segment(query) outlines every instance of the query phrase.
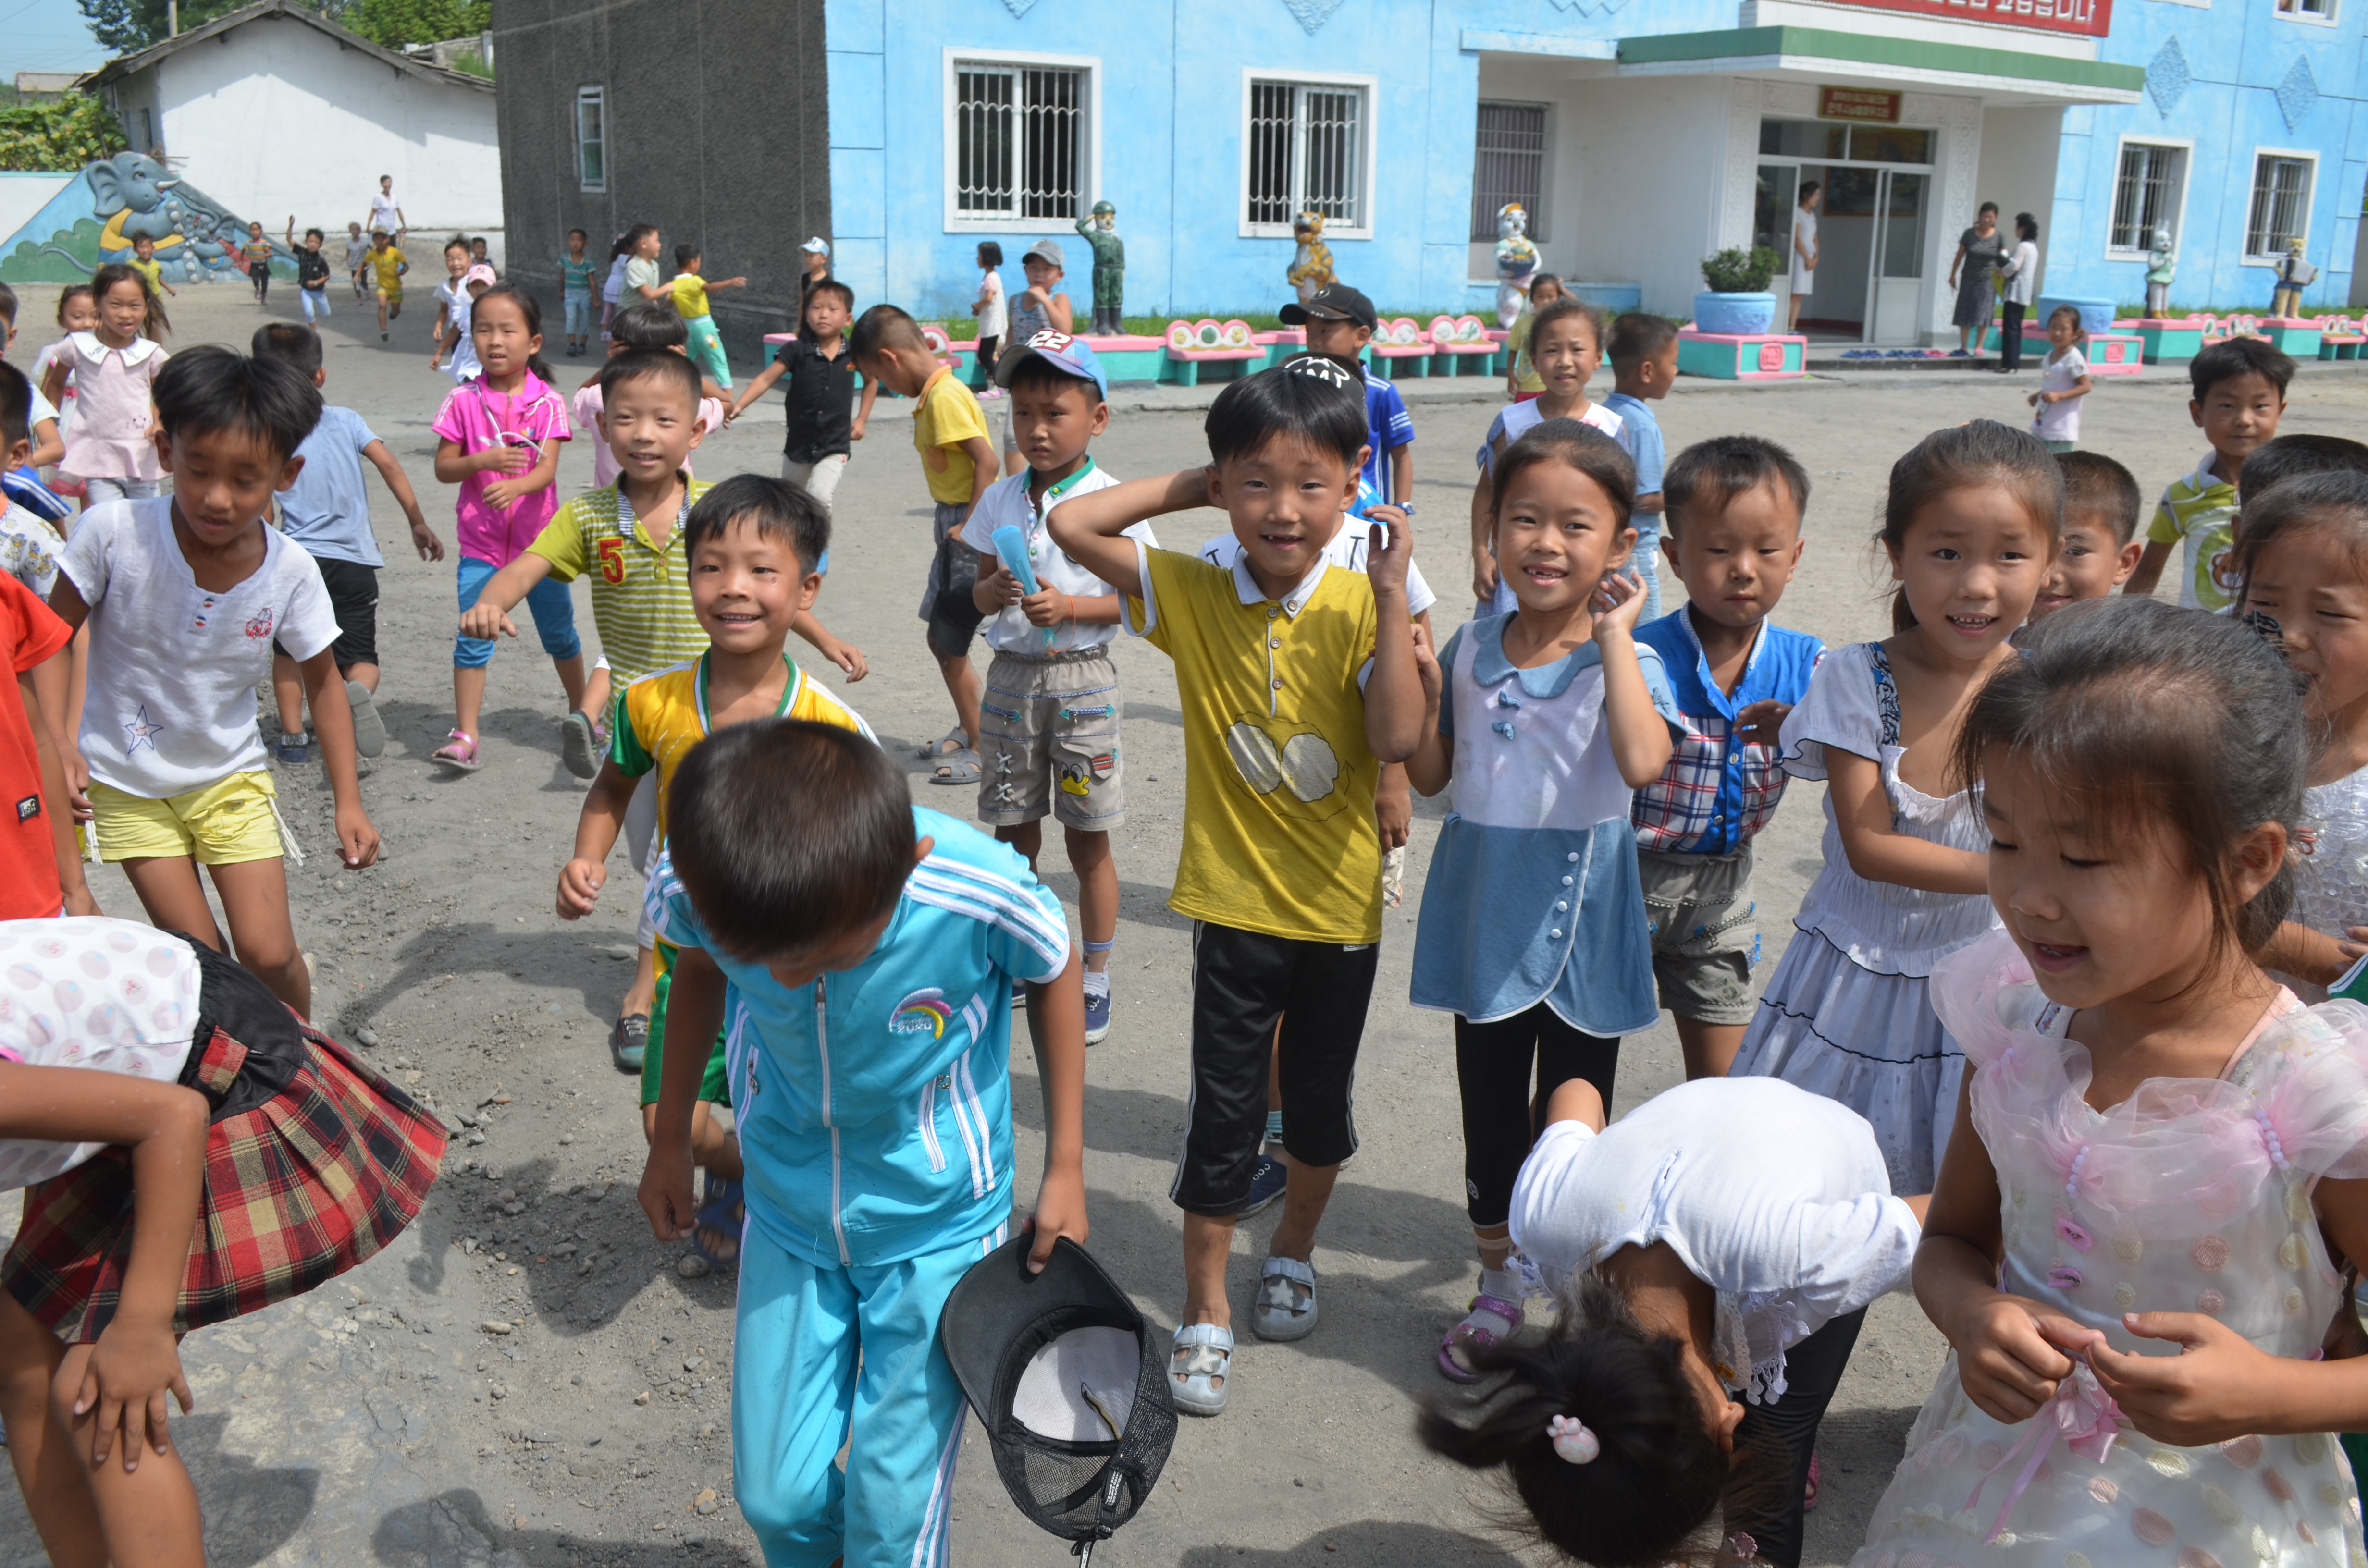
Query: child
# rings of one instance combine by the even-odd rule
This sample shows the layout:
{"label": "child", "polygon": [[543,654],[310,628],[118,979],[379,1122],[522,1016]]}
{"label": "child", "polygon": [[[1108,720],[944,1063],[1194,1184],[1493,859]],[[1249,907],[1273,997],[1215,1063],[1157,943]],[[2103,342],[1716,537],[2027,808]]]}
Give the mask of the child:
{"label": "child", "polygon": [[1537,312],[1565,295],[1562,278],[1556,274],[1540,273],[1533,276],[1520,312],[1509,329],[1506,342],[1507,364],[1507,398],[1515,403],[1537,398],[1545,388],[1530,356],[1530,340]]}
{"label": "child", "polygon": [[1575,418],[1625,444],[1624,425],[1618,415],[1588,400],[1584,389],[1600,362],[1604,325],[1599,308],[1566,295],[1538,312],[1531,326],[1529,347],[1546,388],[1536,400],[1510,404],[1495,416],[1476,460],[1481,472],[1471,503],[1471,540],[1474,592],[1481,615],[1510,613],[1518,606],[1511,590],[1502,580],[1491,550],[1492,534],[1490,471],[1497,454],[1544,418]]}
{"label": "child", "polygon": [[198,1494],[166,1431],[167,1392],[188,1412],[195,1406],[177,1358],[177,1336],[310,1291],[387,1247],[419,1212],[448,1142],[441,1122],[334,1042],[301,1024],[253,977],[189,937],[120,920],[33,920],[0,926],[0,954],[40,999],[0,1018],[0,1185],[25,1187],[23,1221],[0,1272],[0,1411],[28,1514],[52,1562],[196,1563],[204,1559]]}
{"label": "child", "polygon": [[710,281],[700,276],[702,257],[699,247],[685,244],[675,246],[676,275],[668,288],[671,303],[684,321],[689,337],[690,358],[717,386],[728,392],[732,386],[729,366],[712,312],[709,298],[711,292],[746,286],[746,277]]}
{"label": "child", "polygon": [[268,294],[271,275],[270,271],[274,250],[264,232],[260,221],[249,222],[246,241],[241,247],[240,255],[254,286],[256,303],[268,305]]}
{"label": "child", "polygon": [[568,232],[566,251],[560,260],[564,321],[567,337],[566,355],[577,358],[586,352],[591,329],[594,297],[593,290],[597,263],[587,256],[588,233],[578,227]]}
{"label": "child", "polygon": [[[996,367],[996,380],[1008,390],[1029,471],[990,485],[962,528],[962,541],[977,553],[973,603],[985,616],[992,658],[982,702],[983,752],[991,753],[980,788],[978,818],[1038,867],[1043,818],[1051,811],[1064,824],[1065,851],[1078,882],[1087,1044],[1099,1044],[1110,1032],[1112,1006],[1108,971],[1119,911],[1119,882],[1110,835],[1124,820],[1119,677],[1108,653],[1121,609],[1117,593],[1055,547],[1046,528],[1052,508],[1072,496],[1109,488],[1119,482],[1096,464],[1087,447],[1108,425],[1106,374],[1088,344],[1049,331],[1014,347]],[[1038,591],[1029,596],[998,553],[994,532],[1008,524],[1022,531]],[[1148,525],[1136,525],[1129,536],[1156,548]]]}
{"label": "child", "polygon": [[[50,516],[20,502],[13,485],[6,494],[5,513],[0,513],[0,569],[45,602],[54,580],[57,560],[66,544],[62,517]],[[34,393],[28,381],[14,366],[0,362],[0,468],[13,472],[32,449],[29,421]]]}
{"label": "child", "polygon": [[[310,976],[291,930],[275,790],[256,717],[254,688],[269,676],[274,641],[298,660],[333,790],[340,860],[350,869],[372,864],[380,838],[359,800],[351,717],[331,653],[339,630],[314,560],[261,520],[272,496],[297,481],[296,450],[320,417],[320,394],[294,367],[208,345],[174,358],[154,388],[169,471],[206,476],[166,497],[134,500],[85,512],[62,559],[51,605],[71,627],[91,626],[78,756],[66,758],[71,781],[86,787],[99,858],[120,863],[153,923],[222,948],[196,867],[209,867],[238,959],[302,1017],[310,1016]],[[187,582],[184,593],[156,593],[157,584]]]}
{"label": "child", "polygon": [[2088,363],[2078,346],[2084,337],[2078,309],[2068,304],[2055,306],[2047,321],[2047,337],[2052,348],[2043,361],[2042,388],[2025,399],[2036,411],[2031,432],[2042,439],[2053,453],[2068,453],[2077,448],[2082,403],[2093,384]]}
{"label": "child", "polygon": [[2068,451],[2056,456],[2065,491],[2061,543],[2032,608],[2032,623],[2072,602],[2106,597],[2128,579],[2138,564],[2142,548],[2135,537],[2143,500],[2135,477],[2119,462],[2097,453]]}
{"label": "child", "polygon": [[1977,795],[1957,789],[1950,762],[1965,707],[1984,683],[2016,656],[2007,637],[2025,620],[2058,543],[2063,484],[2055,463],[2035,438],[1993,422],[1978,421],[1932,433],[1892,466],[1881,538],[1896,581],[1893,638],[1830,651],[1781,730],[1787,769],[1795,777],[1827,780],[1822,870],[1795,916],[1796,936],[1770,980],[1730,1073],[1778,1076],[1850,1106],[1873,1123],[1896,1192],[1930,1193],[1954,1115],[1964,1058],[1926,994],[1933,963],[1996,926],[1986,898],[1988,835]]}
{"label": "child", "polygon": [[[85,877],[72,801],[61,753],[61,734],[68,710],[71,674],[70,631],[24,582],[12,573],[0,574],[0,661],[15,676],[13,687],[0,686],[0,788],[17,809],[0,821],[8,853],[0,857],[0,921],[98,914]],[[22,402],[24,379],[10,367],[0,378],[0,433],[6,432]]]}
{"label": "child", "polygon": [[470,239],[471,261],[472,267],[491,267],[488,242],[483,234]]}
{"label": "child", "polygon": [[[1008,304],[1007,343],[1025,343],[1041,331],[1072,332],[1072,301],[1057,288],[1064,277],[1065,256],[1058,240],[1042,239],[1031,245],[1021,259],[1027,288]],[[1007,424],[1001,449],[1004,474],[1015,474],[1027,465],[1017,446],[1017,436]]]}
{"label": "child", "polygon": [[613,318],[622,303],[624,273],[632,258],[631,242],[632,235],[629,233],[619,235],[613,244],[609,265],[602,286],[602,324],[604,338]]}
{"label": "child", "polygon": [[163,278],[163,264],[154,258],[155,242],[153,236],[142,234],[133,239],[133,259],[127,264],[142,277],[153,297],[169,293],[177,298],[177,290],[172,289]]}
{"label": "child", "polygon": [[[801,334],[780,346],[770,363],[734,402],[728,417],[735,418],[785,375],[789,377],[782,478],[807,490],[830,512],[836,490],[850,460],[851,442],[861,439],[879,390],[877,381],[865,378],[859,410],[849,418],[856,374],[851,354],[845,349],[845,333],[852,318],[853,292],[845,283],[826,278],[806,291]],[[826,561],[816,569],[827,572]]]}
{"label": "child", "polygon": [[[680,317],[668,307],[636,304],[620,310],[612,321],[607,356],[637,349],[660,350],[685,355],[688,336]],[[570,415],[576,427],[598,431],[602,406],[601,371],[596,371],[585,381],[570,402]],[[606,488],[615,483],[620,472],[616,455],[605,439],[594,444],[594,488]],[[722,401],[705,394],[704,385],[697,414],[703,433],[714,433],[728,422],[729,415]],[[587,710],[600,710],[602,694],[596,689]]]}
{"label": "child", "polygon": [[155,341],[140,335],[152,299],[140,275],[121,263],[98,267],[90,285],[98,320],[93,329],[70,334],[67,350],[50,366],[41,391],[53,405],[61,400],[69,374],[75,387],[75,412],[60,466],[84,484],[86,507],[110,500],[157,496],[163,473],[152,437],[152,390],[169,356]]}
{"label": "child", "polygon": [[389,323],[399,317],[403,301],[403,276],[408,271],[408,263],[403,252],[396,247],[384,229],[374,231],[368,260],[375,277],[375,290],[378,305],[378,323],[382,342],[389,340]]}
{"label": "child", "polygon": [[350,221],[344,253],[345,267],[350,278],[356,302],[363,301],[370,296],[366,279],[366,270],[372,247],[370,240],[363,233],[361,223]]}
{"label": "child", "polygon": [[2185,540],[2186,562],[2179,602],[2218,611],[2232,603],[2238,587],[2231,572],[2243,464],[2251,452],[2276,436],[2295,363],[2265,339],[2247,336],[2209,344],[2189,363],[2191,419],[2204,431],[2211,449],[2193,472],[2169,483],[2147,528],[2146,549],[2123,592],[2135,597],[2152,596],[2173,545]]}
{"label": "child", "polygon": [[662,241],[656,225],[636,225],[628,233],[629,256],[623,280],[624,286],[620,300],[627,304],[645,302],[672,308],[671,293],[661,280],[658,260]]}
{"label": "child", "polygon": [[2168,1536],[2190,1560],[2340,1565],[2358,1539],[2355,1488],[2332,1435],[2368,1406],[2354,1360],[2324,1359],[2328,1325],[2349,1312],[2340,1272],[2368,1236],[2362,1028],[2355,1008],[2304,1008],[2247,956],[2275,930],[2293,893],[2287,859],[2308,753],[2308,725],[2291,674],[2261,640],[2230,620],[2119,599],[2048,620],[1968,708],[1954,771],[1980,793],[1993,840],[1987,875],[2005,928],[1942,964],[1932,991],[1968,1061],[1967,1085],[1914,1266],[1918,1299],[1955,1351],[1912,1429],[1909,1450],[1876,1510],[1856,1568],[1911,1548],[1940,1558],[2055,1563],[2069,1541],[2100,1568],[2162,1562]]}
{"label": "child", "polygon": [[[1045,1166],[1034,1206],[1030,1267],[1041,1268],[1060,1236],[1087,1236],[1081,1150],[1084,1055],[1077,971],[1061,906],[1013,851],[955,819],[912,806],[902,769],[866,736],[834,726],[770,718],[725,729],[692,750],[676,773],[672,839],[648,895],[666,939],[679,946],[670,1026],[677,1039],[712,1040],[723,1019],[727,983],[734,999],[729,1079],[748,1175],[732,1365],[734,1498],[770,1562],[942,1562],[967,1407],[938,1338],[945,1299],[969,1267],[1007,1240],[1014,1199],[1008,989],[1025,980],[1044,1113]],[[694,1051],[667,1057],[641,1199],[660,1239],[677,1240],[693,1229],[691,1125],[705,1061]]]}
{"label": "child", "polygon": [[1512,1191],[1512,1227],[1522,1258],[1563,1305],[1553,1336],[1475,1357],[1486,1374],[1511,1373],[1474,1408],[1425,1411],[1419,1434],[1431,1449],[1473,1469],[1505,1467],[1538,1538],[1575,1562],[1680,1564],[1712,1560],[1696,1532],[1716,1514],[1728,1540],[1714,1560],[1797,1568],[1803,1553],[1804,1495],[1816,1434],[1873,1299],[1907,1282],[1924,1199],[1896,1198],[1866,1121],[1843,1107],[1770,1079],[1711,1079],[1671,1087],[1610,1124],[1604,1098],[1586,1077],[1571,1077],[1542,1102],[1540,1134]]}
{"label": "child", "polygon": [[1621,1036],[1648,1028],[1656,1017],[1634,835],[1628,825],[1634,790],[1660,777],[1680,726],[1658,652],[1634,640],[1643,590],[1618,570],[1634,536],[1629,523],[1634,469],[1614,440],[1573,420],[1541,423],[1501,454],[1494,473],[1495,553],[1516,587],[1520,609],[1461,628],[1422,672],[1431,714],[1406,772],[1425,797],[1455,789],[1424,894],[1413,962],[1412,1004],[1453,1014],[1470,1218],[1481,1261],[1480,1292],[1436,1352],[1437,1368],[1454,1381],[1474,1381],[1479,1358],[1520,1327],[1522,1289],[1509,1269],[1508,1219],[1515,1179],[1557,1085],[1583,1076],[1609,1104]]}
{"label": "child", "polygon": [[325,235],[316,227],[306,230],[302,250],[295,245],[292,213],[288,221],[287,247],[296,255],[300,290],[300,299],[306,324],[312,324],[319,318],[326,318],[333,313],[327,297],[326,287],[330,273],[328,261],[323,251]]}
{"label": "child", "polygon": [[[647,782],[655,802],[656,843],[664,844],[672,781],[682,758],[713,731],[759,719],[787,717],[871,733],[853,710],[808,678],[786,653],[785,638],[821,589],[821,575],[803,563],[828,547],[829,518],[812,498],[778,480],[743,473],[715,485],[684,520],[682,529],[692,605],[711,645],[697,657],[633,680],[617,705],[611,751],[586,798],[573,856],[559,878],[557,912],[570,921],[592,914],[607,877],[605,863]],[[714,1038],[694,1114],[692,1146],[709,1184],[695,1245],[711,1267],[730,1262],[738,1247],[741,1161],[734,1134],[712,1121],[711,1107],[732,1105],[721,1036]],[[640,1086],[645,1138],[654,1138],[675,949],[656,943],[655,982]]]}
{"label": "child", "polygon": [[[544,380],[549,371],[541,360],[540,307],[532,295],[498,284],[476,299],[472,309],[472,338],[484,372],[449,394],[432,428],[439,439],[434,472],[439,483],[458,484],[459,600],[465,626],[453,649],[456,724],[431,760],[458,772],[473,772],[483,765],[478,752],[478,719],[494,648],[491,629],[469,632],[467,613],[501,571],[515,562],[540,536],[558,508],[554,487],[560,445],[573,437],[564,403]],[[571,712],[581,711],[587,683],[571,600],[563,585],[555,584],[503,602],[502,611],[527,597],[542,646],[560,676]]]}
{"label": "child", "polygon": [[[294,483],[279,496],[280,533],[313,556],[339,629],[331,654],[343,681],[359,755],[375,758],[385,749],[386,731],[373,701],[380,676],[376,640],[379,571],[385,563],[370,524],[362,462],[374,467],[404,515],[415,549],[422,561],[441,562],[444,543],[428,525],[401,463],[358,414],[343,406],[324,403],[319,421],[295,452],[303,465]],[[273,323],[256,330],[250,347],[256,359],[278,359],[302,373],[317,390],[326,382],[322,343],[313,328]],[[296,662],[276,648],[272,676],[282,729],[276,754],[282,764],[302,764],[311,739],[304,730],[302,685]]]}
{"label": "child", "polygon": [[857,323],[848,347],[854,369],[869,381],[879,381],[894,393],[915,399],[914,439],[932,501],[935,550],[918,611],[928,627],[926,641],[953,702],[957,723],[946,735],[924,747],[921,756],[934,762],[933,785],[976,785],[981,778],[979,745],[981,686],[967,655],[971,639],[984,615],[973,597],[977,553],[957,537],[996,473],[983,412],[973,394],[934,358],[911,316],[894,306],[882,304],[869,308]]}
{"label": "child", "polygon": [[[60,431],[60,411],[28,381],[28,450],[21,462],[0,465],[0,472],[17,482],[7,485],[9,500],[17,501],[22,491],[25,504],[33,505],[33,494],[41,491],[37,472],[63,455],[63,442]],[[0,282],[0,349],[13,347],[17,335],[19,303],[13,289]],[[46,367],[46,355],[37,360],[33,375],[38,378]],[[61,506],[56,516],[63,517],[65,511]]]}
{"label": "child", "polygon": [[1642,788],[1632,812],[1659,1004],[1674,1014],[1688,1079],[1725,1076],[1754,1014],[1749,978],[1760,954],[1753,885],[1755,836],[1776,813],[1787,782],[1778,739],[1783,720],[1803,699],[1825,650],[1818,638],[1769,621],[1799,564],[1811,481],[1788,449],[1759,437],[1734,435],[1698,443],[1680,453],[1667,473],[1669,560],[1689,597],[1676,612],[1638,629],[1636,641],[1658,653],[1681,721],[1675,753],[1660,778]]}
{"label": "child", "polygon": [[[1349,1092],[1378,959],[1382,903],[1380,846],[1371,826],[1379,764],[1406,760],[1420,741],[1425,702],[1405,589],[1412,531],[1393,507],[1379,510],[1364,578],[1329,570],[1321,555],[1355,500],[1367,442],[1363,400],[1345,368],[1312,356],[1226,385],[1207,415],[1211,466],[1072,497],[1047,518],[1056,546],[1127,598],[1122,623],[1176,660],[1183,701],[1188,777],[1183,846],[1169,907],[1195,921],[1191,1119],[1171,1196],[1184,1211],[1187,1301],[1175,1337],[1169,1385],[1178,1409],[1213,1416],[1228,1400],[1233,1344],[1224,1268],[1237,1213],[1247,1199],[1265,1119],[1268,1064],[1279,1017],[1289,1179],[1285,1213],[1264,1262],[1252,1326],[1264,1339],[1301,1339],[1317,1326],[1312,1246],[1341,1162],[1356,1150]],[[1243,551],[1232,571],[1119,536],[1152,516],[1204,505],[1224,506]]]}
{"label": "child", "polygon": [[[1005,259],[999,243],[985,240],[977,246],[976,259],[982,272],[979,295],[970,309],[976,319],[974,366],[988,382],[980,394],[983,400],[998,400],[1004,393],[994,379],[999,350],[1008,325],[1004,287],[997,270]],[[848,308],[851,315],[851,294]]]}
{"label": "child", "polygon": [[1295,300],[1281,306],[1279,317],[1286,326],[1304,326],[1307,352],[1335,359],[1353,370],[1361,383],[1367,412],[1370,453],[1362,472],[1363,485],[1381,504],[1396,506],[1412,517],[1413,425],[1402,396],[1392,382],[1368,373],[1363,358],[1379,321],[1371,301],[1357,290],[1335,282],[1319,289],[1304,305]]}
{"label": "child", "polygon": [[[455,236],[448,241],[442,255],[449,277],[436,285],[433,293],[438,308],[431,327],[430,369],[438,369],[449,352],[452,357],[448,373],[457,381],[466,381],[480,372],[469,329],[470,311],[475,296],[465,286],[471,270],[468,244],[461,237]],[[486,284],[494,280],[488,272]]]}
{"label": "child", "polygon": [[831,252],[828,243],[817,234],[800,245],[802,269],[799,279],[801,291],[801,320],[805,295],[817,284],[833,276],[830,263]]}
{"label": "child", "polygon": [[1638,540],[1627,569],[1645,587],[1646,602],[1644,613],[1649,622],[1661,619],[1659,568],[1662,548],[1663,484],[1666,450],[1662,433],[1648,401],[1667,398],[1677,376],[1678,330],[1663,316],[1628,312],[1615,320],[1608,336],[1607,352],[1615,370],[1615,391],[1603,402],[1606,410],[1621,418],[1622,444],[1634,457],[1637,474],[1636,521]]}

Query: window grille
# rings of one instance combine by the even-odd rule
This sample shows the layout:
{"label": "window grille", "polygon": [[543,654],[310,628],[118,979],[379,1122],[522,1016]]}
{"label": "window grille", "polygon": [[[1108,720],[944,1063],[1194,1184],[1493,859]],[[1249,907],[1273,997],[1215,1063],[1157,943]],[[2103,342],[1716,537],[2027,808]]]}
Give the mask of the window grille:
{"label": "window grille", "polygon": [[2116,181],[2109,244],[2113,249],[2142,251],[2150,249],[2157,229],[2174,229],[2179,207],[2184,149],[2132,142],[2123,146]]}
{"label": "window grille", "polygon": [[1079,214],[1082,192],[1085,72],[1071,69],[962,63],[956,65],[956,213],[964,217],[1073,220]]}
{"label": "window grille", "polygon": [[2246,237],[2247,257],[2267,259],[2285,256],[2293,240],[2305,238],[2313,166],[2308,159],[2261,153],[2257,159]]}
{"label": "window grille", "polygon": [[1352,229],[1366,226],[1361,199],[1364,172],[1363,92],[1360,87],[1254,80],[1250,86],[1249,164],[1246,207],[1247,223],[1288,227],[1301,210],[1315,210],[1335,225]]}
{"label": "window grille", "polygon": [[1497,239],[1497,213],[1507,203],[1519,202],[1528,214],[1527,234],[1534,241],[1546,238],[1542,200],[1547,113],[1544,104],[1483,102],[1478,106],[1470,240],[1487,243]]}
{"label": "window grille", "polygon": [[586,192],[605,192],[605,89],[600,87],[582,87],[576,92],[575,112],[579,187]]}

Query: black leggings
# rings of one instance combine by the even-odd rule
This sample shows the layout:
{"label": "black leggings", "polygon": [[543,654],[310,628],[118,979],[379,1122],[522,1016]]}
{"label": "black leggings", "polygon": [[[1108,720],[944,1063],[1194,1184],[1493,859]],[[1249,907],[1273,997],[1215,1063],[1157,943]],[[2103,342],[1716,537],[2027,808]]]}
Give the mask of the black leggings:
{"label": "black leggings", "polygon": [[1584,1078],[1597,1089],[1608,1109],[1611,1102],[1619,1039],[1590,1036],[1565,1023],[1543,1002],[1512,1017],[1481,1025],[1455,1016],[1456,1054],[1464,1141],[1468,1215],[1475,1227],[1505,1225],[1517,1176],[1543,1121],[1546,1105],[1554,1089],[1573,1078]]}
{"label": "black leggings", "polygon": [[[1737,1452],[1764,1444],[1790,1464],[1775,1475],[1773,1495],[1762,1493],[1761,1513],[1729,1516],[1725,1528],[1752,1534],[1758,1545],[1757,1560],[1778,1568],[1798,1568],[1804,1547],[1804,1494],[1818,1427],[1841,1379],[1863,1324],[1866,1308],[1833,1320],[1785,1353],[1786,1392],[1771,1406],[1748,1405],[1737,1435]],[[1751,1479],[1764,1483],[1770,1479],[1764,1468]]]}

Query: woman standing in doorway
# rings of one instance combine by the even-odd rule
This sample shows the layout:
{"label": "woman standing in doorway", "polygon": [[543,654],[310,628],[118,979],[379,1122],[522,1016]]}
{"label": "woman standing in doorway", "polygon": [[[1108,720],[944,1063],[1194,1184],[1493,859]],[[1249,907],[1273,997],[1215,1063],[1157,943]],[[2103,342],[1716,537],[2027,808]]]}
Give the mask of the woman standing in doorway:
{"label": "woman standing in doorway", "polygon": [[1992,319],[1994,293],[1992,273],[2004,260],[2005,245],[1998,228],[1998,206],[1994,202],[1982,203],[1975,225],[1963,233],[1951,267],[1950,285],[1957,290],[1952,323],[1961,332],[1961,346],[1951,357],[1968,357],[1979,347]]}
{"label": "woman standing in doorway", "polygon": [[2022,324],[2027,312],[2033,301],[2039,264],[2038,239],[2039,228],[2032,213],[2021,212],[2015,220],[2017,241],[2001,271],[2006,282],[2000,358],[1997,369],[2001,373],[2011,373],[2020,369],[2023,340]]}
{"label": "woman standing in doorway", "polygon": [[1803,301],[1814,290],[1814,272],[1818,261],[1817,222],[1822,201],[1821,183],[1810,180],[1800,187],[1791,245],[1789,285],[1788,332],[1797,331]]}

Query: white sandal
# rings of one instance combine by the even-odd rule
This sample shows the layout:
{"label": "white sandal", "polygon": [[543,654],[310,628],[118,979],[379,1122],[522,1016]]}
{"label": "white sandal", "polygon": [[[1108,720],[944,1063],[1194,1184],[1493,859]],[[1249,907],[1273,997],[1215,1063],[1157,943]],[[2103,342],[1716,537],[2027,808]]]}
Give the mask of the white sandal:
{"label": "white sandal", "polygon": [[1209,1324],[1198,1324],[1179,1327],[1174,1332],[1170,1370],[1172,1401],[1178,1412],[1212,1417],[1224,1412],[1235,1340],[1230,1329]]}
{"label": "white sandal", "polygon": [[1311,1264],[1282,1256],[1269,1256],[1262,1261],[1260,1290],[1253,1309],[1252,1324],[1255,1333],[1263,1339],[1281,1342],[1296,1341],[1313,1333],[1316,1325],[1315,1275]]}

